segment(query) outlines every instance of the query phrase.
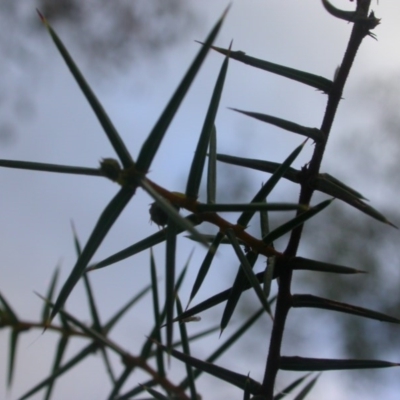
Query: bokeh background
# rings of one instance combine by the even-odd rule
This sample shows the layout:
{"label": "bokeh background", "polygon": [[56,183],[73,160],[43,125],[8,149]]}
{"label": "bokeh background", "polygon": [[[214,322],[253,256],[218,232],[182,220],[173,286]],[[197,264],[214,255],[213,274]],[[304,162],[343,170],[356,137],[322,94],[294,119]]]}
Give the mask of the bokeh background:
{"label": "bokeh background", "polygon": [[[102,102],[134,157],[198,50],[197,40],[203,40],[228,3],[208,0],[117,1],[39,0],[28,2],[18,0],[0,2],[0,44],[3,56],[0,62],[0,158],[96,167],[102,157],[116,157],[97,121],[35,13],[37,6],[52,23]],[[45,294],[56,265],[61,269],[61,282],[67,277],[76,259],[70,224],[72,220],[84,245],[99,215],[118,188],[105,179],[3,169],[0,174],[1,291],[22,320],[37,321],[43,304],[33,291]],[[378,41],[368,37],[361,46],[341,103],[322,168],[364,194],[376,208],[399,226],[398,196],[400,192],[399,161],[400,52],[398,48],[400,4],[394,1],[381,1],[371,5],[382,22],[375,30]],[[293,286],[295,293],[312,293],[400,316],[399,232],[338,201],[306,226],[299,255],[368,270],[364,276],[341,277],[312,273],[296,273]],[[342,57],[352,25],[328,15],[319,1],[235,0],[215,44],[227,48],[233,38],[233,49],[264,59],[331,78]],[[231,112],[227,106],[275,115],[308,126],[320,126],[327,98],[309,87],[231,61],[217,121],[218,152],[280,162],[301,142],[303,138]],[[295,309],[289,314],[283,354],[322,357],[358,357],[400,361],[399,327],[333,313]],[[170,190],[182,191],[222,57],[211,52],[171,126],[148,176]],[[16,399],[49,373],[58,336],[33,330],[21,336],[12,388],[6,388],[9,331],[0,330],[0,398]],[[309,399],[398,399],[400,390],[399,369],[323,373]],[[90,275],[103,322],[149,282],[149,252],[144,253]],[[98,261],[157,231],[157,226],[150,224],[148,210],[151,199],[140,190],[128,206],[93,259]],[[57,381],[53,399],[61,400],[73,398],[104,399],[111,388],[100,357],[95,355]],[[266,317],[217,363],[261,380],[267,351],[271,323]],[[231,166],[218,165],[219,200],[249,201],[268,175]],[[128,314],[110,336],[135,355],[152,327],[150,295]],[[230,286],[239,266],[232,251],[225,249],[217,259],[195,303]],[[195,248],[181,297],[185,304],[205,250],[183,237],[179,241],[178,266],[182,267]],[[204,375],[198,383],[204,399],[241,398],[239,390]],[[259,307],[254,294],[247,292],[224,335],[228,335]],[[83,287],[79,284],[67,302],[67,309],[83,321],[91,322]],[[299,188],[283,181],[269,200],[296,202]],[[193,356],[204,357],[221,342],[218,332],[206,340],[193,343]],[[193,332],[219,324],[222,307],[203,314],[201,322],[187,326]],[[159,244],[154,250],[162,288],[164,246]],[[314,146],[310,142],[294,165],[297,169],[308,162]],[[279,373],[277,390],[283,387],[298,374]],[[68,347],[67,360],[86,343],[77,340]],[[283,213],[270,216],[273,226],[291,217]],[[346,0],[331,1],[335,6],[351,10],[354,4]],[[148,378],[139,374],[127,383],[126,390]],[[179,363],[171,364],[179,382]],[[259,227],[255,219],[250,229],[256,235]],[[118,359],[111,358],[117,372],[121,370]],[[261,260],[256,268],[261,271],[265,265]],[[203,232],[213,232],[212,227],[204,227]],[[283,250],[284,239],[276,245]],[[314,202],[324,198],[316,194]],[[42,393],[31,398],[42,399]]]}

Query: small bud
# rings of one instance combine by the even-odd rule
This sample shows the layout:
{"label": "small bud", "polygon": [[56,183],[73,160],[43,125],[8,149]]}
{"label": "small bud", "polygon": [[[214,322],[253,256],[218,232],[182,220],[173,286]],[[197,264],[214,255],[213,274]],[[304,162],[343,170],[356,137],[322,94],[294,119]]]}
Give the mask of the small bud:
{"label": "small bud", "polygon": [[106,177],[115,182],[118,180],[121,170],[121,168],[117,160],[116,160],[112,158],[105,158],[100,161],[100,169]]}
{"label": "small bud", "polygon": [[[160,206],[155,202],[150,205],[150,207],[149,212],[151,221],[155,223],[160,227],[164,228],[168,221],[168,216],[166,212],[160,208]],[[179,210],[179,207],[175,206],[176,209]]]}
{"label": "small bud", "polygon": [[155,223],[160,227],[164,228],[168,221],[168,216],[159,206],[156,202],[155,202],[150,205],[150,207],[149,212],[151,221]]}

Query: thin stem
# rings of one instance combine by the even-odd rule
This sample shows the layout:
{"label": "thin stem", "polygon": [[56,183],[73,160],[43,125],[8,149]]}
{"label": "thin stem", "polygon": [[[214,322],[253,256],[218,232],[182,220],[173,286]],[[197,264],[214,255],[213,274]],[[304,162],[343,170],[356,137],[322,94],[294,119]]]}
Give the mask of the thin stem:
{"label": "thin stem", "polygon": [[[147,363],[146,359],[133,355],[122,349],[108,338],[107,339],[110,345],[110,349],[117,350],[122,359],[123,363],[126,365],[132,366],[132,368],[137,367],[149,374],[156,382],[168,392],[174,393],[176,399],[185,400],[189,400],[189,398],[181,387],[175,385],[164,376],[160,376],[158,372]],[[10,328],[21,332],[33,329],[41,329],[52,330],[66,336],[77,337],[77,336],[86,338],[90,340],[94,340],[88,333],[71,329],[73,328],[67,330],[60,326],[54,325],[47,325],[46,323],[42,322],[19,321],[15,323],[7,320],[0,324],[0,329],[9,327]],[[99,347],[108,345],[98,342]]]}
{"label": "thin stem", "polygon": [[152,181],[146,178],[147,183],[159,194],[169,201],[170,203],[185,209],[195,214],[203,222],[208,222],[218,227],[223,232],[231,228],[234,232],[236,237],[244,243],[250,248],[259,254],[263,254],[267,257],[275,256],[278,258],[286,258],[283,254],[274,249],[274,248],[246,232],[244,227],[237,224],[233,224],[214,212],[203,212],[199,211],[200,203],[197,201],[175,193],[171,192]]}
{"label": "thin stem", "polygon": [[[327,104],[324,117],[321,126],[321,130],[325,135],[325,140],[316,145],[310,162],[308,166],[304,167],[301,173],[301,189],[299,199],[299,204],[309,204],[312,197],[313,191],[310,182],[318,175],[328,139],[347,78],[362,40],[369,34],[369,30],[374,28],[379,22],[372,14],[369,18],[368,13],[371,0],[358,0],[353,29],[337,76],[335,80],[331,91],[328,96]],[[281,345],[287,316],[291,306],[291,290],[292,272],[288,270],[283,273],[280,278],[274,322],[270,341],[269,350],[261,392],[266,400],[272,400],[275,380],[279,367],[281,354]],[[292,257],[296,255],[301,238],[303,226],[299,226],[292,231],[287,247],[284,253],[287,257]],[[302,213],[299,209],[298,214]]]}

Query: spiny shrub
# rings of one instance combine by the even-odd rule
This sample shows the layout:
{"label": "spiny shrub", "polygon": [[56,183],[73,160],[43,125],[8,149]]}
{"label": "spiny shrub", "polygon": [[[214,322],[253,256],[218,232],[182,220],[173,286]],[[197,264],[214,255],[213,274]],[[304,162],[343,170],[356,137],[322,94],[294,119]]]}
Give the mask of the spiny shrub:
{"label": "spiny shrub", "polygon": [[[134,398],[146,391],[155,399],[199,399],[196,379],[204,372],[241,390],[243,399],[279,400],[297,389],[297,400],[304,399],[320,375],[302,375],[279,392],[274,388],[278,370],[313,371],[392,367],[395,363],[365,359],[320,359],[281,354],[281,345],[288,314],[298,308],[314,308],[345,313],[386,322],[399,323],[398,319],[371,310],[308,294],[293,294],[291,288],[295,270],[307,270],[338,274],[360,274],[361,270],[296,256],[305,223],[329,206],[333,199],[347,203],[368,216],[389,225],[395,226],[367,203],[360,193],[327,173],[320,173],[320,168],[335,116],[349,72],[362,42],[380,22],[370,11],[370,0],[357,0],[354,11],[343,11],[322,0],[322,4],[331,15],[352,23],[352,32],[343,58],[333,80],[252,57],[243,52],[213,46],[227,13],[227,9],[209,34],[175,92],[144,142],[135,160],[60,39],[43,15],[39,15],[50,36],[98,119],[117,155],[116,159],[104,158],[97,169],[11,160],[0,160],[1,167],[104,177],[119,185],[119,189],[99,217],[88,240],[82,249],[75,234],[77,261],[56,296],[57,272],[43,300],[44,305],[41,319],[36,324],[21,320],[4,295],[0,294],[0,327],[11,330],[8,383],[12,383],[17,340],[27,329],[38,328],[60,334],[53,365],[49,375],[18,400],[27,399],[40,390],[45,390],[45,400],[50,398],[56,381],[94,352],[100,352],[109,374],[111,389],[103,398],[118,400]],[[230,60],[302,83],[322,92],[326,99],[326,107],[320,128],[308,127],[270,115],[237,109],[233,111],[306,137],[305,141],[280,163],[224,155],[217,152],[216,116]],[[185,193],[173,192],[148,178],[148,172],[171,122],[210,50],[222,53],[223,58],[190,168]],[[106,322],[101,322],[88,278],[99,270],[142,252],[150,252],[149,285],[134,297]],[[192,302],[206,280],[211,265],[224,260],[215,256],[222,246],[231,246],[238,259],[237,273],[232,287],[183,310],[179,296],[186,270],[176,275],[177,236],[185,232],[207,250],[192,287],[188,305]],[[138,189],[144,190],[154,201],[150,209],[151,219],[161,228],[156,233],[100,261],[92,262],[92,258],[113,225],[129,202],[134,201]],[[190,347],[193,340],[218,332],[207,330],[195,336],[187,335],[186,322],[198,320],[197,316],[221,303],[225,304],[220,320],[219,335],[227,327],[242,295],[247,290],[254,291],[260,303],[260,309],[214,351],[202,359],[191,356]],[[252,337],[250,330],[253,323],[262,316],[271,319],[271,329],[262,382],[258,382],[244,371],[235,371],[219,366],[217,360],[232,344]],[[258,192],[250,195],[248,203],[217,203],[216,161],[266,172],[269,177]],[[140,347],[124,348],[109,337],[109,333],[129,309],[138,303],[147,292],[151,292],[152,304],[148,304],[148,312],[154,316],[154,325]],[[92,319],[91,324],[83,323],[63,307],[77,284],[81,279],[84,283]],[[300,192],[297,203],[271,203],[266,200],[281,179],[287,179],[298,185]],[[161,300],[152,247],[165,241],[165,298]],[[85,337],[89,343],[79,352],[66,361],[64,354],[67,344],[77,337]],[[305,145],[313,146],[313,153],[308,163],[300,170],[290,167]],[[279,226],[269,227],[268,214],[275,211],[296,212]],[[168,365],[171,358],[181,360],[187,373],[177,383]],[[115,352],[121,361],[122,371],[117,377],[108,356],[109,352]],[[261,235],[257,237],[249,233],[247,227],[253,218],[259,219]],[[198,228],[206,222],[217,227],[217,235],[203,235]],[[148,380],[138,381],[134,387],[127,387],[127,381],[138,372],[148,375]],[[311,203],[314,191],[325,193],[329,198],[318,204]],[[206,164],[206,198],[200,200],[199,192]],[[289,237],[286,248],[277,248],[273,243],[287,233]],[[258,259],[266,260],[264,272],[254,273],[253,267]],[[231,223],[222,216],[224,212],[238,212],[236,223]],[[182,210],[189,212],[189,216],[182,217]],[[272,281],[278,282],[271,291]],[[174,339],[178,331],[179,341]]]}

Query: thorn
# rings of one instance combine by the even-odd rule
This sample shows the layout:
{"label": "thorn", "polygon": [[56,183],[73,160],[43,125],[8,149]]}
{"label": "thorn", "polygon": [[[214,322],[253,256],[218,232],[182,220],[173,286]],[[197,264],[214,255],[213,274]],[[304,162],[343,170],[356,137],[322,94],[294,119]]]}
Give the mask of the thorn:
{"label": "thorn", "polygon": [[[42,333],[43,335],[45,332],[51,324],[51,319],[49,318],[45,321],[44,326]],[[35,294],[46,303],[50,303],[48,299],[47,299],[43,296],[38,293],[39,292],[34,291],[34,295]]]}
{"label": "thorn", "polygon": [[387,220],[386,223],[391,226],[395,228],[395,229],[399,229],[396,225]]}
{"label": "thorn", "polygon": [[40,10],[36,8],[36,11],[38,15],[41,20],[42,23],[46,24],[46,20],[42,13],[39,11]]}

